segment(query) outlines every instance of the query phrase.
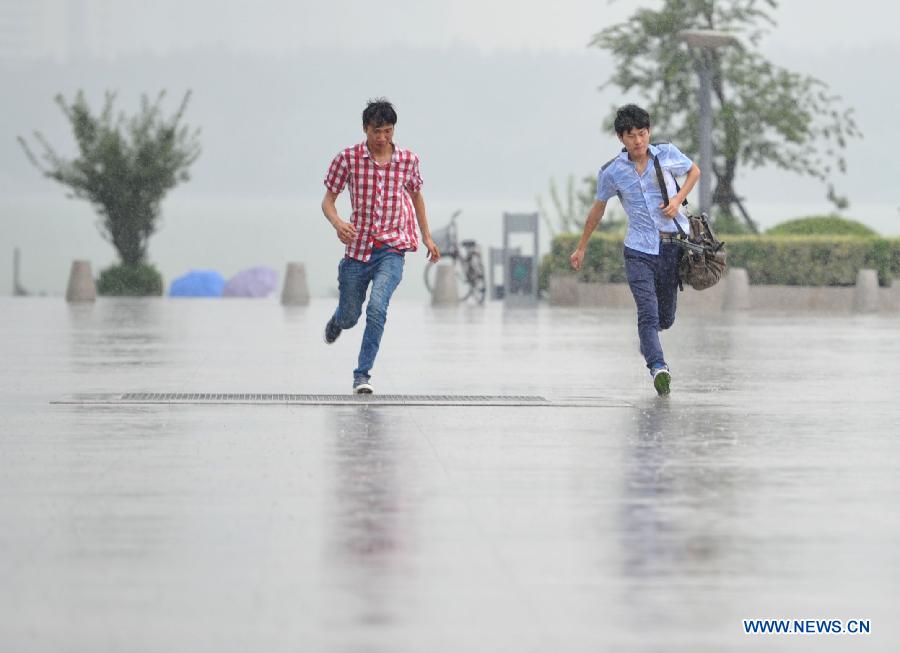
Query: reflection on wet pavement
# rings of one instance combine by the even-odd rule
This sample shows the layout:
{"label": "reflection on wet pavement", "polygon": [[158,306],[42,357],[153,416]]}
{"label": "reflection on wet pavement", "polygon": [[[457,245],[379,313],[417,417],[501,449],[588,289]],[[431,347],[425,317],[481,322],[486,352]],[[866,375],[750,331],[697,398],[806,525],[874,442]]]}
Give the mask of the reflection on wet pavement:
{"label": "reflection on wet pavement", "polygon": [[[565,651],[896,650],[900,643],[892,608],[900,580],[900,543],[897,408],[887,362],[900,358],[900,329],[892,316],[724,315],[714,320],[684,314],[663,340],[674,374],[672,397],[657,398],[639,358],[631,311],[445,309],[399,303],[393,307],[373,380],[381,393],[589,396],[615,399],[604,407],[473,407],[242,405],[49,405],[52,399],[78,392],[220,392],[349,393],[361,330],[348,331],[332,348],[321,343],[321,330],[333,307],[324,300],[290,311],[265,301],[100,300],[93,306],[66,306],[60,299],[0,299],[0,407],[0,639],[7,651],[195,651],[298,650],[321,651]],[[869,636],[743,635],[741,619],[871,619]]]}

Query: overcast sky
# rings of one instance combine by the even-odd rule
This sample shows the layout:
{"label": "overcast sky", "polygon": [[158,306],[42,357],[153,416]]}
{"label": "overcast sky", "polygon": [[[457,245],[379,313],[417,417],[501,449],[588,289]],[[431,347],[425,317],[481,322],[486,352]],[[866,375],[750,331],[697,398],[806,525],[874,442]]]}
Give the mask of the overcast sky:
{"label": "overcast sky", "polygon": [[[640,6],[659,7],[662,1],[554,0],[540,3],[515,0],[390,1],[336,0],[0,0],[0,20],[30,15],[30,23],[43,25],[31,39],[47,47],[62,43],[98,56],[67,61],[64,51],[34,65],[9,67],[4,86],[22,88],[2,106],[5,149],[0,152],[0,190],[10,193],[36,191],[42,183],[14,145],[14,136],[37,127],[64,144],[66,126],[50,100],[57,91],[69,95],[82,88],[95,105],[106,89],[118,90],[124,110],[135,105],[138,94],[166,88],[173,94],[194,90],[189,120],[204,127],[204,152],[187,193],[220,194],[225,188],[246,194],[292,191],[317,194],[318,170],[335,150],[359,138],[358,113],[366,98],[385,94],[402,109],[401,141],[428,157],[430,178],[451,189],[464,186],[473,198],[488,181],[491,197],[533,197],[552,178],[593,170],[617,145],[605,122],[611,106],[642,99],[597,87],[609,78],[613,61],[608,53],[586,45],[597,30],[626,20]],[[762,44],[763,53],[786,68],[821,78],[853,108],[866,139],[849,144],[850,172],[838,185],[856,201],[896,202],[892,171],[865,170],[865,164],[875,153],[900,148],[900,131],[892,112],[899,74],[889,62],[899,57],[900,3],[886,0],[827,1],[787,0],[770,12],[776,23]],[[463,163],[477,151],[505,154],[503,174],[462,179]],[[759,201],[777,201],[783,176],[771,168],[760,177],[742,177],[741,184]],[[822,198],[820,183],[795,178],[791,198]],[[240,167],[246,159],[260,162],[253,170]],[[371,52],[375,58],[359,65],[361,52]]]}
{"label": "overcast sky", "polygon": [[[6,143],[14,146],[14,136],[38,127],[64,143],[66,129],[50,99],[58,91],[70,96],[81,87],[95,105],[106,89],[117,89],[123,108],[134,107],[138,94],[166,87],[173,94],[194,90],[189,120],[204,127],[204,152],[188,192],[283,192],[287,187],[303,194],[318,192],[316,171],[335,150],[359,138],[358,113],[366,98],[386,94],[402,109],[401,141],[428,156],[431,178],[479,195],[478,183],[489,178],[457,179],[467,157],[480,150],[507,156],[502,174],[490,177],[491,196],[532,198],[553,177],[587,174],[617,145],[605,122],[611,106],[642,99],[597,87],[609,78],[613,61],[608,53],[586,45],[597,30],[626,20],[640,6],[659,7],[662,0],[561,0],[530,2],[519,0],[386,1],[355,0],[0,0],[0,19],[31,13],[46,45],[69,41],[103,56],[67,61],[61,53],[31,68],[12,65],[4,85],[22,89],[4,104]],[[900,3],[886,0],[827,1],[787,0],[770,12],[776,23],[762,44],[763,54],[793,71],[821,78],[853,108],[866,139],[849,144],[850,173],[839,185],[856,201],[896,202],[892,171],[865,170],[864,164],[875,153],[900,148],[900,130],[892,113],[899,75],[891,62],[900,56],[900,40],[894,35],[900,20]],[[0,190],[27,192],[41,183],[15,146],[0,153]],[[776,201],[782,176],[741,179],[757,200]],[[822,197],[819,183],[799,179],[791,197]],[[241,169],[243,160],[260,161],[254,169]],[[374,60],[359,59],[362,52],[372,53]],[[451,140],[442,131],[454,130]]]}
{"label": "overcast sky", "polygon": [[[311,46],[327,46],[343,50],[395,44],[438,47],[466,44],[487,51],[529,49],[533,50],[582,51],[593,33],[632,14],[637,6],[660,6],[659,1],[599,0],[436,0],[315,0],[0,0],[0,7],[24,3],[43,3],[50,20],[61,26],[60,16],[79,8],[92,17],[106,15],[103,39],[113,53],[144,51],[162,52],[205,45],[217,45],[240,51],[287,53]],[[897,42],[896,27],[900,22],[900,4],[891,0],[784,0],[774,12],[779,26],[768,38],[766,48],[806,49],[816,53],[834,48]]]}

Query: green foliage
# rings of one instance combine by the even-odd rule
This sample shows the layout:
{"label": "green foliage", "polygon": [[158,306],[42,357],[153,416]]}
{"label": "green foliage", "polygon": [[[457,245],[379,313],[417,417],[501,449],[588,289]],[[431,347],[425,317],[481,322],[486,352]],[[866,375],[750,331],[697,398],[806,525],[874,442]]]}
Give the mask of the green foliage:
{"label": "green foliage", "polygon": [[552,206],[556,215],[556,229],[549,212],[546,208],[542,199],[539,195],[535,200],[541,217],[551,234],[559,231],[564,233],[579,232],[583,229],[585,218],[592,204],[596,188],[596,180],[589,175],[582,180],[582,190],[576,190],[574,175],[569,175],[566,182],[565,197],[560,197],[560,192],[555,179],[551,179],[549,183],[549,194]]}
{"label": "green foliage", "polygon": [[[880,285],[889,286],[893,277],[900,276],[900,238],[837,236],[782,236],[734,235],[726,239],[729,266],[747,268],[750,283],[801,286],[851,286],[855,284],[858,271],[864,268],[877,269]],[[589,241],[582,270],[577,273],[579,280],[590,282],[620,282],[625,280],[622,238],[604,234],[594,234]],[[554,238],[551,250],[543,259],[541,273],[542,287],[546,287],[550,273],[573,273],[569,264],[569,256],[577,246],[578,236],[565,234]]]}
{"label": "green foliage", "polygon": [[58,154],[39,131],[33,135],[42,149],[42,165],[22,136],[18,139],[29,159],[48,177],[70,188],[74,197],[88,200],[95,208],[100,218],[97,225],[102,236],[114,245],[124,265],[137,265],[145,260],[148,238],[155,232],[160,214],[160,203],[170,189],[189,178],[188,169],[200,154],[199,131],[180,124],[191,94],[186,93],[178,110],[169,118],[163,117],[160,105],[166,93],[161,92],[152,104],[146,96],[142,96],[140,113],[130,118],[113,112],[115,94],[107,92],[102,113],[93,114],[82,91],[70,105],[61,94],[55,100],[71,124],[78,150],[77,158],[68,159]]}
{"label": "green foliage", "polygon": [[714,220],[714,227],[716,235],[733,235],[748,234],[752,233],[746,224],[743,223],[730,213],[718,212]]}
{"label": "green foliage", "polygon": [[826,215],[824,216],[811,216],[803,218],[794,219],[780,223],[768,229],[765,234],[776,236],[781,235],[839,235],[865,237],[875,237],[879,234],[869,227],[857,221],[846,219],[836,215]]}
{"label": "green foliage", "polygon": [[550,251],[543,259],[540,271],[540,287],[544,289],[548,287],[550,273],[574,273],[580,281],[589,282],[620,283],[626,280],[624,268],[623,249],[623,236],[619,234],[595,232],[589,240],[581,270],[575,273],[570,266],[570,257],[577,247],[580,238],[579,234],[562,234],[554,237]]}
{"label": "green foliage", "polygon": [[[777,7],[775,0],[665,0],[659,9],[640,8],[625,22],[605,28],[594,36],[591,44],[612,53],[615,71],[604,86],[615,85],[627,96],[640,95],[653,119],[655,138],[668,138],[694,159],[699,149],[697,96],[699,67],[706,61],[713,73],[714,164],[712,172],[717,178],[712,200],[725,213],[732,213],[732,206],[742,207],[733,185],[739,164],[755,168],[772,165],[785,170],[812,176],[827,183],[835,172],[845,172],[846,162],[842,153],[849,138],[860,136],[851,109],[841,107],[839,98],[829,92],[826,84],[816,78],[786,70],[766,60],[756,49],[766,29],[776,24],[767,11]],[[743,42],[739,47],[723,47],[705,54],[690,49],[679,32],[686,30],[730,31]],[[846,206],[846,199],[837,196],[829,183],[827,196],[840,207]],[[755,231],[752,221],[746,215],[748,226]]]}
{"label": "green foliage", "polygon": [[855,284],[858,271],[864,268],[877,269],[880,284],[886,286],[891,284],[892,277],[900,273],[900,257],[900,239],[862,238],[851,236],[736,236],[728,240],[729,264],[747,269],[751,283],[811,286],[851,286]]}
{"label": "green foliage", "polygon": [[[555,179],[551,179],[549,183],[549,191],[551,202],[556,214],[556,224],[558,228],[554,228],[554,223],[545,207],[542,197],[538,196],[536,200],[540,216],[551,234],[562,233],[582,233],[584,226],[585,220],[595,200],[596,195],[597,179],[592,175],[585,176],[582,180],[582,186],[580,190],[576,190],[574,176],[569,174],[567,181],[565,201],[561,198]],[[603,232],[624,233],[627,226],[627,219],[608,204],[605,214],[597,230]]]}
{"label": "green foliage", "polygon": [[154,266],[146,264],[130,265],[121,264],[112,266],[101,271],[97,286],[97,294],[111,296],[159,296],[163,294],[164,287],[163,278]]}
{"label": "green foliage", "polygon": [[[538,212],[551,234],[564,233],[580,233],[584,228],[584,221],[591,209],[597,196],[597,177],[589,175],[581,180],[581,190],[575,191],[575,176],[569,175],[566,182],[566,192],[565,203],[560,197],[555,178],[550,180],[550,200],[556,213],[557,231],[541,197],[536,198]],[[620,215],[614,208],[607,204],[606,209],[597,231],[608,233],[624,234],[629,223],[624,214]]]}

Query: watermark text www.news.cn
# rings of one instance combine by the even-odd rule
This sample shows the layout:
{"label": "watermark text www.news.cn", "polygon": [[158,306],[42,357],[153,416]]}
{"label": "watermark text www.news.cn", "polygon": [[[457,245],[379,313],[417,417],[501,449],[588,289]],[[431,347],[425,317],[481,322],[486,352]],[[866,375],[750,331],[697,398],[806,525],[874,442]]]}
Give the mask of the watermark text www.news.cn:
{"label": "watermark text www.news.cn", "polygon": [[834,619],[744,619],[742,623],[744,633],[749,635],[756,634],[833,634],[864,635],[871,633],[871,624],[869,619],[852,619],[848,620]]}

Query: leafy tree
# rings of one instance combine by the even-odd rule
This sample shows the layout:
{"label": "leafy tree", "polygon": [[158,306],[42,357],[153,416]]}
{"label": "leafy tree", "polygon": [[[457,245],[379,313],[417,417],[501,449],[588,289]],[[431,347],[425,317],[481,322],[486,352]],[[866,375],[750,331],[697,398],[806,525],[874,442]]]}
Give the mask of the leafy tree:
{"label": "leafy tree", "polygon": [[22,137],[18,139],[30,161],[49,178],[69,187],[73,197],[89,200],[99,214],[98,231],[115,247],[124,266],[138,266],[146,259],[148,238],[155,232],[160,215],[160,204],[168,191],[179,183],[189,179],[188,169],[200,154],[199,129],[193,130],[181,124],[191,93],[186,93],[177,111],[169,118],[162,115],[161,104],[166,94],[162,91],[153,102],[142,95],[140,113],[130,118],[121,113],[114,115],[115,94],[107,91],[103,110],[98,114],[93,114],[80,90],[70,105],[61,94],[54,98],[71,124],[79,154],[71,160],[58,154],[39,131],[33,136],[42,149],[43,164]]}
{"label": "leafy tree", "polygon": [[[831,182],[835,171],[844,172],[847,165],[842,153],[848,139],[860,136],[850,108],[842,108],[840,98],[830,93],[826,84],[814,77],[792,72],[767,61],[756,49],[767,28],[777,25],[768,12],[778,7],[776,0],[664,0],[661,9],[638,9],[626,22],[606,28],[593,37],[591,45],[610,51],[615,61],[615,72],[605,84],[642,95],[653,118],[655,135],[668,137],[692,157],[699,151],[697,97],[699,56],[708,56],[713,74],[714,170],[713,204],[724,214],[732,217],[735,206],[752,232],[758,231],[735,190],[735,177],[740,164],[755,167],[774,165],[786,171],[813,176],[828,185],[828,198],[839,208],[846,208],[847,200],[837,195]],[[729,31],[741,39],[742,47],[724,47],[704,55],[690,51],[679,32],[696,29]]]}

